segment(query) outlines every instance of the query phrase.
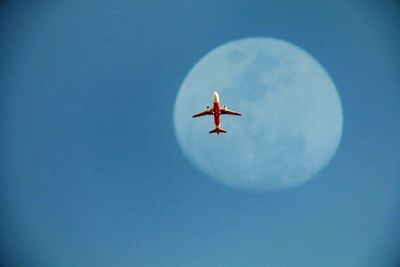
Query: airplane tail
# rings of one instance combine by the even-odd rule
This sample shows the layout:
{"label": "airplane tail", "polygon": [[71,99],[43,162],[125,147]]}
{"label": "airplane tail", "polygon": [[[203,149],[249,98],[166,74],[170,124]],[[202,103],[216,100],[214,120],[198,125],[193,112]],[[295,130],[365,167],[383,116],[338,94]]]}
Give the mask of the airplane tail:
{"label": "airplane tail", "polygon": [[212,134],[210,133],[215,133],[219,135],[221,133],[227,133],[227,131],[226,131],[221,128],[218,128],[218,127],[208,133]]}

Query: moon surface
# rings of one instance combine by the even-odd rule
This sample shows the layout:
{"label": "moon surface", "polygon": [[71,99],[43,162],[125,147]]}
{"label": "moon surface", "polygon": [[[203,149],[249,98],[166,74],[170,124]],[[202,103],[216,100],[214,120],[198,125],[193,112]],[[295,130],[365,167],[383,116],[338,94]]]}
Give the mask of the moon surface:
{"label": "moon surface", "polygon": [[[183,82],[177,96],[174,109],[174,125],[177,139],[185,155],[202,171],[217,181],[229,186],[241,189],[259,191],[280,190],[301,185],[312,178],[329,163],[336,151],[342,135],[343,117],[341,102],[333,81],[318,61],[302,49],[286,41],[270,38],[248,38],[229,42],[218,47],[207,54],[193,67]],[[215,128],[212,115],[193,119],[191,115],[204,111],[207,105],[212,106],[213,91],[219,92],[221,105],[226,105],[230,109],[241,112],[243,117],[222,115],[222,127],[228,134],[212,135],[207,132]]]}

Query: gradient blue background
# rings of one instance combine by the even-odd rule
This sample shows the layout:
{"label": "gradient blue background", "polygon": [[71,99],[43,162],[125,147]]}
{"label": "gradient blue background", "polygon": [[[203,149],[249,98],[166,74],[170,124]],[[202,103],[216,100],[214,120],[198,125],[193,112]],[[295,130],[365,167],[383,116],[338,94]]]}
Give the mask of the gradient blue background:
{"label": "gradient blue background", "polygon": [[[400,5],[393,1],[276,1],[137,1],[71,0],[67,1],[0,1],[0,252],[0,266],[65,267],[94,266],[302,266],[308,267],[399,266],[400,236]],[[305,49],[327,69],[336,85],[343,104],[344,128],[341,144],[331,164],[314,179],[302,187],[277,193],[250,193],[224,187],[199,172],[183,155],[175,138],[172,120],[174,102],[181,83],[193,65],[210,50],[228,41],[251,36],[263,36],[281,38]]]}

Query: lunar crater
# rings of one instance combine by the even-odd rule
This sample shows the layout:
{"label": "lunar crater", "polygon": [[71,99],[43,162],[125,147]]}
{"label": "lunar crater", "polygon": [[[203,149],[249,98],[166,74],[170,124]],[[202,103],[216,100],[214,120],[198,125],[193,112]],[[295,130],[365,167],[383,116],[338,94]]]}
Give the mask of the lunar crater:
{"label": "lunar crater", "polygon": [[246,53],[244,51],[237,49],[233,49],[235,50],[230,51],[227,56],[228,62],[234,64],[241,63],[245,60],[246,56]]}

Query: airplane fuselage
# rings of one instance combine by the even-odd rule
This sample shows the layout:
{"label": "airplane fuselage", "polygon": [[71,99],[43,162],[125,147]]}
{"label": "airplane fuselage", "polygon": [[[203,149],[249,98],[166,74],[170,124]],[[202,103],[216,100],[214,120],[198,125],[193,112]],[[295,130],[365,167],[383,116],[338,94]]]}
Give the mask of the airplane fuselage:
{"label": "airplane fuselage", "polygon": [[218,98],[218,102],[215,102],[214,100],[213,107],[214,120],[216,128],[220,128],[221,124],[220,111],[220,105],[219,100]]}

